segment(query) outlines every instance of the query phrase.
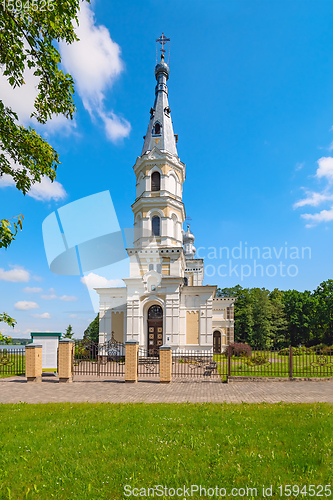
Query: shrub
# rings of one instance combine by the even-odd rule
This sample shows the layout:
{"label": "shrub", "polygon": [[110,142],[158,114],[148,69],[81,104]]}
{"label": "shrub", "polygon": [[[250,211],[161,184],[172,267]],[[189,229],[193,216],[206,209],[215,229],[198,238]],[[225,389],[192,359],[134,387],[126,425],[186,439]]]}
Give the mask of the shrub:
{"label": "shrub", "polygon": [[[302,347],[292,347],[292,352],[293,356],[300,356],[304,354],[308,354],[310,353],[309,349],[304,346],[300,346]],[[290,351],[289,347],[288,347],[281,349],[278,353],[278,355],[284,356],[288,356]]]}
{"label": "shrub", "polygon": [[312,346],[312,350],[317,351],[322,350],[328,347],[326,344],[322,343]]}
{"label": "shrub", "polygon": [[263,354],[255,353],[254,356],[248,357],[247,360],[247,364],[250,366],[258,366],[267,364],[269,361],[268,362],[268,357]]}
{"label": "shrub", "polygon": [[[231,356],[242,357],[251,357],[252,351],[251,347],[248,344],[244,343],[232,343],[231,345],[230,343]],[[228,349],[226,353],[228,356]]]}

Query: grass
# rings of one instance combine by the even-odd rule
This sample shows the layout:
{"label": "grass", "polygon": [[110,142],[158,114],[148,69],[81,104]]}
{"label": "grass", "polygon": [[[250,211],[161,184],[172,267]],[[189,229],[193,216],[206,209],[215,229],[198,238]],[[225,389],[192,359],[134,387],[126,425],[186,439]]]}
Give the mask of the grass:
{"label": "grass", "polygon": [[262,498],[262,485],[273,485],[273,498],[280,498],[278,485],[330,485],[333,480],[333,405],[325,404],[228,404],[65,404],[36,405],[0,405],[0,435],[2,441],[0,459],[0,499],[124,499],[124,486],[143,488],[164,485],[169,488],[196,485],[207,487],[225,487],[229,495],[231,488],[258,488],[257,498]]}

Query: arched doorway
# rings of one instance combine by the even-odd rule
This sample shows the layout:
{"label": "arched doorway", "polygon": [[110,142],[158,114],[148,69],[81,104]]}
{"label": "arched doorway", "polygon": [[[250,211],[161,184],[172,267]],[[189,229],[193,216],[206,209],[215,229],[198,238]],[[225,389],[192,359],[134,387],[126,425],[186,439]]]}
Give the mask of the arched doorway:
{"label": "arched doorway", "polygon": [[216,330],[216,331],[213,332],[213,352],[216,353],[221,353],[221,332]]}
{"label": "arched doorway", "polygon": [[158,356],[159,351],[159,347],[163,344],[163,308],[159,305],[152,305],[148,311],[148,343],[147,341],[148,349],[148,356]]}

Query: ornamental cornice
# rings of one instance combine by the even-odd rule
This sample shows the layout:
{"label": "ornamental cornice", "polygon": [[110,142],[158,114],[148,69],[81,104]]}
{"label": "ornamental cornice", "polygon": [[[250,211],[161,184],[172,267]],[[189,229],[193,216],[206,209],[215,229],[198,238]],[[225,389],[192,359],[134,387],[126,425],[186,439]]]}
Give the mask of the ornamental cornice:
{"label": "ornamental cornice", "polygon": [[175,209],[182,213],[184,220],[185,218],[185,210],[183,202],[177,200],[173,198],[167,197],[152,197],[154,198],[146,197],[139,197],[131,206],[134,213],[141,209],[145,208],[147,212],[154,208],[158,208],[162,209],[168,207]]}
{"label": "ornamental cornice", "polygon": [[[160,155],[153,156],[145,155],[141,156],[143,157],[138,157],[136,162],[133,168],[136,175],[137,176],[139,172],[142,168],[152,164],[161,167],[166,164],[173,168],[181,174],[183,183],[185,179],[185,164],[179,160],[179,158],[167,153],[164,154],[160,153]],[[157,152],[158,150],[154,148]]]}

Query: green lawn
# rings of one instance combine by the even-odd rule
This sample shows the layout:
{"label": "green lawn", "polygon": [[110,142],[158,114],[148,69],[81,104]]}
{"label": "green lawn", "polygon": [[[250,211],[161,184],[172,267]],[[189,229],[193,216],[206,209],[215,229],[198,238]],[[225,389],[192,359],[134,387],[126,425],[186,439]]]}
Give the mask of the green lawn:
{"label": "green lawn", "polygon": [[[252,376],[275,377],[289,377],[289,357],[280,355],[273,351],[268,353],[263,351],[257,351],[251,355],[254,359],[256,355],[266,357],[266,363],[257,365],[249,362],[248,358],[236,357],[231,357],[231,376]],[[333,356],[313,353],[293,356],[293,377],[333,377]],[[218,355],[214,354],[214,359],[218,364],[218,370],[221,375],[223,380],[228,376],[228,358],[224,355]]]}
{"label": "green lawn", "polygon": [[[273,498],[280,498],[278,485],[333,485],[333,405],[323,404],[252,404],[230,405],[224,404],[69,404],[0,405],[0,429],[1,443],[0,466],[0,499],[116,499],[124,498],[124,485],[131,489],[163,485],[169,488],[197,485],[207,488],[224,487],[229,495],[231,488],[258,488],[257,498],[262,499],[262,485],[273,485]],[[185,498],[200,498],[195,494]]]}

